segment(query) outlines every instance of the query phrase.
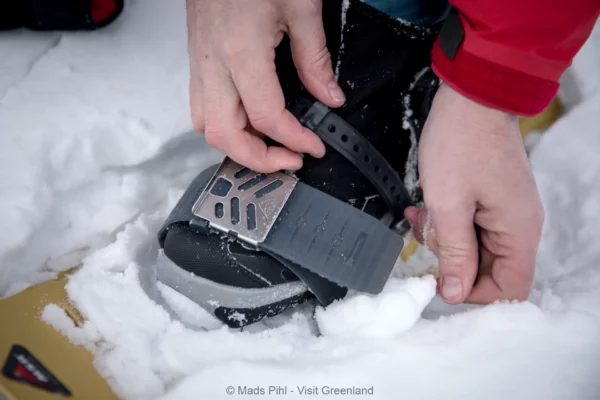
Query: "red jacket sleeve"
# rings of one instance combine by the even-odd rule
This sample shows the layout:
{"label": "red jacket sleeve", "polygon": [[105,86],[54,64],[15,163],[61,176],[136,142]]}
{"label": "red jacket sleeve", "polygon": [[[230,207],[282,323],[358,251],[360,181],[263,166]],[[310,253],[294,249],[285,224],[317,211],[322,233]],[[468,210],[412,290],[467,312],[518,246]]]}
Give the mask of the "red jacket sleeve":
{"label": "red jacket sleeve", "polygon": [[433,69],[443,81],[464,95],[483,104],[519,115],[533,115],[543,110],[557,93],[560,77],[589,36],[600,13],[600,0],[449,0],[457,11],[462,28],[454,50],[449,52],[441,43],[444,27],[432,51]]}

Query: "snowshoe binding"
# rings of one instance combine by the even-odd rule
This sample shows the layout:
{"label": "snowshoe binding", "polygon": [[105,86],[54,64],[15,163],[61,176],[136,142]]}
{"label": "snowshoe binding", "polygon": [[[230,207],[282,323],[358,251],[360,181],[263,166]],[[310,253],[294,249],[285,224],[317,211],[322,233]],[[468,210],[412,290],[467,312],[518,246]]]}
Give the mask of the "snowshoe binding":
{"label": "snowshoe binding", "polygon": [[190,298],[230,327],[240,327],[277,314],[290,307],[314,298],[324,306],[344,297],[349,289],[373,293],[381,292],[402,249],[403,242],[397,228],[406,207],[420,201],[416,172],[416,143],[439,82],[429,67],[429,54],[438,29],[409,26],[357,0],[344,7],[342,1],[324,1],[323,17],[328,44],[347,102],[341,109],[331,110],[311,97],[301,84],[292,60],[288,42],[284,41],[277,49],[276,64],[288,108],[304,126],[315,132],[326,143],[327,154],[321,159],[305,158],[303,168],[294,175],[283,172],[268,174],[256,173],[226,158],[222,164],[203,171],[191,184],[165,223],[158,236],[161,249],[158,265],[158,280]]}

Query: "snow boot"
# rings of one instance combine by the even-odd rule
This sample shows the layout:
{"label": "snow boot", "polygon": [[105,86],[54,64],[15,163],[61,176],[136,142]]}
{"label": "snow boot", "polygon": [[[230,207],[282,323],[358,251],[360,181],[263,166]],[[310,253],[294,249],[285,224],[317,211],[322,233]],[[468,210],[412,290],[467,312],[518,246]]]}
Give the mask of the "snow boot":
{"label": "snow boot", "polygon": [[419,135],[440,82],[431,71],[429,53],[439,29],[412,26],[382,13],[360,1],[324,1],[323,15],[327,41],[339,82],[346,95],[346,105],[333,111],[317,101],[302,87],[292,60],[288,42],[284,40],[276,51],[276,66],[288,108],[302,124],[316,133],[326,143],[326,154],[321,160],[305,156],[303,168],[295,173],[258,174],[226,158],[221,165],[204,170],[192,183],[166,221],[158,236],[161,249],[158,262],[158,280],[190,298],[230,327],[240,327],[277,314],[290,307],[314,298],[324,306],[344,297],[349,289],[379,294],[387,280],[402,248],[402,239],[396,228],[401,224],[405,207],[420,202],[416,158]]}

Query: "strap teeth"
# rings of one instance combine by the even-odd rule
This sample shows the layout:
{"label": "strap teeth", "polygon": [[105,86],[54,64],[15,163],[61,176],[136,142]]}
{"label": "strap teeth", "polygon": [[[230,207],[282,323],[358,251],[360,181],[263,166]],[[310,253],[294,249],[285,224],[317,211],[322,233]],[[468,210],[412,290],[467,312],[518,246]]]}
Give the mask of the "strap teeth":
{"label": "strap teeth", "polygon": [[300,121],[304,126],[313,131],[325,142],[341,154],[365,176],[378,191],[388,206],[395,219],[403,219],[403,213],[405,208],[412,204],[411,198],[399,175],[392,167],[385,158],[362,134],[320,102],[316,102],[310,107],[306,106],[307,101],[298,100],[298,104],[303,112]]}

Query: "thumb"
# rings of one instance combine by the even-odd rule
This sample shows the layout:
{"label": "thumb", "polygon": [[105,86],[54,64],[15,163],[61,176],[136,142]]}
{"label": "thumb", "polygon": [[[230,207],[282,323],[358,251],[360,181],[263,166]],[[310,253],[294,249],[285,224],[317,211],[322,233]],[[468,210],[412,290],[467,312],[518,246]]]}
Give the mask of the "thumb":
{"label": "thumb", "polygon": [[479,258],[478,253],[478,244],[473,221],[474,211],[451,211],[435,212],[429,209],[437,242],[437,254],[439,262],[439,293],[448,304],[456,304],[464,302],[470,293],[477,275]]}
{"label": "thumb", "polygon": [[293,59],[300,78],[307,90],[316,98],[323,103],[331,107],[341,107],[345,101],[345,95],[336,81],[332,67],[331,56],[326,46],[326,42],[322,19],[320,13],[288,23],[290,42]]}

